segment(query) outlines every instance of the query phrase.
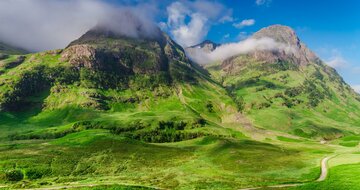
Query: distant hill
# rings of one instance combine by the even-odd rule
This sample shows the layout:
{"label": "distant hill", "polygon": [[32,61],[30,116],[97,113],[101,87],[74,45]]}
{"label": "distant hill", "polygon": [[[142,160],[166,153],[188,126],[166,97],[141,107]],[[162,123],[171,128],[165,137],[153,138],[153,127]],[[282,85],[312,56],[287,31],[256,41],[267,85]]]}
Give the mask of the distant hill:
{"label": "distant hill", "polygon": [[6,44],[2,42],[0,42],[0,54],[15,55],[19,55],[28,53],[29,52],[23,49],[19,48]]}

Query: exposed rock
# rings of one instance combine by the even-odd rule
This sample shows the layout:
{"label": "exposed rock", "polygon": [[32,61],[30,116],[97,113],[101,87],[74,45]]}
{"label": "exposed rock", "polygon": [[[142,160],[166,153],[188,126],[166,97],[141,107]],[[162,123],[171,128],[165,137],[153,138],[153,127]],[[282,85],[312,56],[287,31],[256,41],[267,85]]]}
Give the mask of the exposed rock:
{"label": "exposed rock", "polygon": [[283,50],[279,51],[256,51],[249,54],[255,58],[255,59],[269,62],[284,61],[290,61],[299,65],[303,66],[312,63],[317,62],[319,59],[311,50],[307,48],[305,44],[300,41],[294,30],[289,27],[280,25],[274,25],[262,29],[254,34],[251,38],[259,39],[267,37],[273,39],[277,42],[284,44],[289,47],[288,51]]}
{"label": "exposed rock", "polygon": [[215,50],[220,44],[215,43],[209,40],[206,40],[201,43],[190,47],[187,47],[185,50],[187,55],[191,58],[197,56],[195,56],[199,51],[200,50],[206,53],[209,53]]}
{"label": "exposed rock", "polygon": [[188,50],[190,51],[195,48],[196,48],[200,49],[199,48],[208,53],[213,51],[219,46],[221,45],[216,43],[215,43],[209,40],[206,40],[201,43],[197,45],[196,45],[186,48],[187,52]]}
{"label": "exposed rock", "polygon": [[61,57],[61,61],[66,61],[78,67],[97,68],[101,67],[98,63],[96,59],[96,54],[95,49],[88,45],[73,45],[68,48],[62,53]]}
{"label": "exposed rock", "polygon": [[168,71],[170,63],[174,61],[188,62],[188,61],[182,48],[173,41],[170,37],[163,33],[161,36],[155,39],[151,39],[131,38],[115,34],[109,31],[96,29],[89,31],[77,40],[71,43],[61,54],[61,61],[66,61],[79,68],[84,67],[91,69],[113,71],[129,74],[133,73],[138,74],[151,74]]}

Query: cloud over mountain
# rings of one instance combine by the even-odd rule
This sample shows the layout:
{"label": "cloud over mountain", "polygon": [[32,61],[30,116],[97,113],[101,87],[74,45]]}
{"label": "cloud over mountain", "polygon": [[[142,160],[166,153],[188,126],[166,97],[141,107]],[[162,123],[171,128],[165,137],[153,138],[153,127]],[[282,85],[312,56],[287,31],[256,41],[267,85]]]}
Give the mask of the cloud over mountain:
{"label": "cloud over mountain", "polygon": [[291,52],[295,51],[291,46],[281,43],[277,42],[273,39],[264,37],[259,39],[250,38],[236,43],[232,43],[224,44],[216,48],[214,51],[208,52],[200,48],[192,48],[191,52],[188,52],[188,56],[195,62],[201,64],[205,64],[212,63],[216,61],[222,61],[226,59],[236,55],[245,54],[255,51],[280,51]]}
{"label": "cloud over mountain", "polygon": [[169,5],[167,9],[168,18],[166,23],[163,22],[159,24],[161,27],[169,32],[178,43],[184,47],[187,47],[198,43],[203,40],[206,36],[209,30],[211,25],[218,22],[222,23],[225,22],[229,22],[233,20],[231,16],[231,10],[227,10],[223,5],[219,3],[201,0],[195,1],[177,1]]}
{"label": "cloud over mountain", "polygon": [[[103,26],[105,25],[113,29],[122,34],[134,37],[138,36],[139,27],[141,24],[141,32],[146,32],[149,36],[154,30],[154,25],[152,19],[153,11],[156,11],[153,5],[143,3],[136,6],[126,6],[118,7],[111,5],[99,0],[49,0],[45,1],[35,0],[2,0],[0,3],[0,21],[1,25],[0,32],[0,40],[10,44],[34,51],[39,51],[51,49],[61,48],[65,47],[68,43],[80,36],[88,30],[101,22]],[[136,15],[132,13],[136,11]]]}

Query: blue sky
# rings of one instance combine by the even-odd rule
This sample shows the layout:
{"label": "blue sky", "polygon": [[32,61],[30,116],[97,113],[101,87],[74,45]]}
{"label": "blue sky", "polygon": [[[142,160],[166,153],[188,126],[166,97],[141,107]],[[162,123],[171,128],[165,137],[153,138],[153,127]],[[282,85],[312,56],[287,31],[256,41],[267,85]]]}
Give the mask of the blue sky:
{"label": "blue sky", "polygon": [[[236,40],[240,32],[245,32],[248,34],[255,32],[263,27],[274,24],[281,24],[290,26],[296,31],[301,40],[305,43],[325,61],[335,63],[335,67],[348,83],[352,85],[360,84],[360,1],[356,0],[350,0],[346,1],[334,0],[319,1],[313,0],[303,0],[299,1],[291,0],[276,0],[268,1],[261,5],[257,5],[254,0],[231,1],[230,0],[221,2],[233,9],[233,17],[240,21],[246,19],[254,19],[256,24],[238,29],[232,26],[232,22],[213,26],[209,32],[207,38],[219,42],[228,42]],[[227,34],[231,35],[227,38],[223,38]]]}
{"label": "blue sky", "polygon": [[135,28],[136,22],[128,22],[124,17],[126,11],[130,11],[137,16],[143,25],[150,28],[156,24],[169,34],[181,45],[185,47],[197,44],[207,39],[220,43],[237,42],[244,39],[253,33],[264,27],[275,24],[280,24],[290,26],[295,30],[302,41],[306,44],[321,58],[327,63],[335,68],[342,75],[346,82],[353,86],[360,94],[360,0],[228,0],[48,0],[44,1],[34,0],[0,0],[0,7],[0,41],[1,41],[33,51],[41,51],[66,47],[70,42],[76,39],[105,18],[124,18],[112,23],[117,24],[124,24],[116,28],[129,33],[131,27]]}
{"label": "blue sky", "polygon": [[[297,33],[301,40],[326,62],[335,68],[351,86],[360,91],[360,0],[349,0],[345,1],[337,0],[253,0],[224,0],[212,1],[200,0],[196,1],[186,0],[172,1],[161,0],[154,1],[158,9],[156,21],[165,25],[164,30],[170,33],[178,42],[185,41],[184,38],[177,39],[172,32],[174,26],[169,25],[169,7],[175,3],[180,3],[192,11],[186,15],[184,26],[189,25],[192,18],[191,14],[196,13],[200,13],[208,16],[208,21],[205,23],[207,28],[204,33],[192,31],[194,35],[200,35],[201,37],[191,40],[197,42],[206,39],[221,43],[234,42],[240,40],[264,27],[275,24],[280,24],[292,27]],[[211,3],[215,6],[206,10],[200,10],[195,6],[190,4],[196,2]],[[134,1],[117,0],[113,1],[122,4],[134,4]],[[219,9],[221,13],[216,13]]]}

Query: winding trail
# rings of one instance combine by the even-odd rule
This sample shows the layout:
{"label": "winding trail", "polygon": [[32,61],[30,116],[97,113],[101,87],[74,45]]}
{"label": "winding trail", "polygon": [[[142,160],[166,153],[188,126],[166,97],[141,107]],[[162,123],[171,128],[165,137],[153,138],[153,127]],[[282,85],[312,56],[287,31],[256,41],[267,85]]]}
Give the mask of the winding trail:
{"label": "winding trail", "polygon": [[[255,187],[239,189],[237,190],[255,190],[265,188],[279,188],[292,187],[301,186],[306,184],[310,182],[305,182],[303,183],[299,183],[287,184],[273,185],[269,186]],[[320,182],[325,180],[328,174],[328,168],[327,164],[328,160],[334,157],[335,156],[330,156],[323,158],[321,161],[321,173],[319,177],[316,181]]]}
{"label": "winding trail", "polygon": [[328,169],[327,164],[328,160],[332,158],[334,156],[332,156],[324,158],[321,162],[321,174],[317,180],[318,181],[324,181],[326,178],[328,173]]}

